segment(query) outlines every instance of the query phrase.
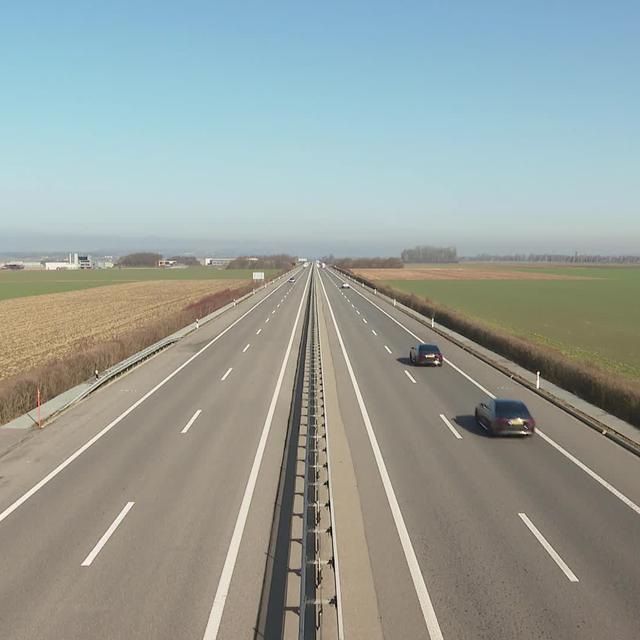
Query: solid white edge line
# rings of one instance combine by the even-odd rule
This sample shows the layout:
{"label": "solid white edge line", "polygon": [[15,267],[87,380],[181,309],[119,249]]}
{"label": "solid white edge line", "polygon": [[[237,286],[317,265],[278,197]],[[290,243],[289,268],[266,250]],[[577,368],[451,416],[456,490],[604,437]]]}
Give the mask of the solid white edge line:
{"label": "solid white edge line", "polygon": [[248,343],[244,348],[242,351],[242,353],[245,353],[250,347],[250,343]]}
{"label": "solid white edge line", "polygon": [[230,367],[221,378],[221,381],[225,381],[226,379],[232,371],[234,367]]}
{"label": "solid white edge line", "polygon": [[[549,444],[571,461],[619,499],[625,504],[640,515],[640,506],[639,506],[593,471],[578,459],[558,444],[536,427],[536,432]],[[412,332],[405,326],[360,292],[354,289],[354,291],[382,313],[415,338],[422,342],[421,338]],[[447,363],[491,398],[495,399],[497,397],[484,387],[446,358],[443,359]],[[339,276],[335,276],[340,280],[342,280]]]}
{"label": "solid white edge line", "polygon": [[217,637],[237,558],[260,468],[283,380],[306,295],[311,275],[310,269],[292,330],[268,411],[244,493],[214,599],[204,633],[203,640],[215,640]]}
{"label": "solid white edge line", "polygon": [[0,513],[0,523],[38,491],[47,484],[77,458],[106,434],[146,400],[162,387],[183,369],[210,347],[285,284],[281,283],[268,294],[244,313],[199,350],[173,371],[149,391],[107,425],[54,469],[35,485]]}
{"label": "solid white edge line", "polygon": [[640,515],[640,506],[635,503],[605,480],[599,475],[557,443],[536,426],[536,434],[543,438],[549,444],[586,473],[593,479],[619,499],[625,504]]}
{"label": "solid white edge line", "polygon": [[387,345],[384,345],[385,350],[390,354],[392,353],[392,352]]}
{"label": "solid white edge line", "polygon": [[202,412],[201,409],[198,409],[182,430],[180,434],[184,434],[187,433],[195,421],[199,416]]}
{"label": "solid white edge line", "polygon": [[428,632],[431,640],[444,640],[432,602],[429,594],[395,493],[366,407],[331,305],[322,278],[319,278],[338,339],[369,439],[383,485],[413,582]]}
{"label": "solid white edge line", "polygon": [[[338,627],[338,640],[344,640],[345,636],[343,615],[342,594],[340,576],[340,568],[338,547],[337,530],[334,505],[333,482],[330,480],[328,485],[330,509],[330,515],[332,531],[333,545],[334,574],[336,586],[336,607]],[[328,414],[325,408],[323,417],[325,429],[325,450],[327,461],[327,468],[331,470],[331,443]],[[324,362],[324,355],[325,347],[319,333],[318,339],[320,347],[321,361]],[[324,368],[322,365],[320,372],[322,388],[326,389],[324,373]],[[319,280],[321,275],[317,271]]]}
{"label": "solid white edge line", "polygon": [[462,439],[462,436],[460,434],[444,414],[439,414],[441,418],[446,425],[457,439]]}
{"label": "solid white edge line", "polygon": [[81,566],[86,567],[90,566],[123,520],[132,507],[134,506],[135,502],[127,502],[119,514],[96,544],[92,550],[81,564]]}
{"label": "solid white edge line", "polygon": [[570,581],[576,583],[580,581],[577,577],[560,556],[551,545],[530,520],[526,514],[521,512],[518,515],[527,527],[563,572]]}
{"label": "solid white edge line", "polygon": [[405,369],[404,372],[412,383],[414,384],[418,383],[417,382],[413,376],[411,375],[409,371]]}

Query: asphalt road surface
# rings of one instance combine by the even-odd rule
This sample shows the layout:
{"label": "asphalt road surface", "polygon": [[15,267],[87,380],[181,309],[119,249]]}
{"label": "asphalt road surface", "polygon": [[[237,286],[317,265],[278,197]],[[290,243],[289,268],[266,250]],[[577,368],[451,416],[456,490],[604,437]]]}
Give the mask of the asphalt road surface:
{"label": "asphalt road surface", "polygon": [[[640,632],[640,460],[369,293],[358,287],[342,290],[340,274],[308,268],[299,270],[295,283],[275,283],[71,409],[0,458],[0,639],[179,639],[254,638],[310,277],[316,277],[328,378],[327,411],[338,432],[334,491],[346,637],[405,639],[598,638],[637,639]],[[491,395],[523,398],[535,416],[541,430],[529,439],[491,439],[472,421],[475,404]],[[408,362],[409,347],[420,340],[439,342],[447,362],[439,369],[413,367]]]}

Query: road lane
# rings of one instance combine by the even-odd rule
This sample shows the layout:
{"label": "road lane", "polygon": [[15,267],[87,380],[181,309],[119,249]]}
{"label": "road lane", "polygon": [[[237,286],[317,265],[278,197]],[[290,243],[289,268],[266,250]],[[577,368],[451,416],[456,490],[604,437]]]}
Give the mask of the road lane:
{"label": "road lane", "polygon": [[[380,350],[380,342],[363,327],[354,311],[338,293],[334,278],[325,273],[324,279],[368,406],[401,504],[406,505],[407,525],[446,637],[574,637],[578,628],[580,637],[634,637],[640,624],[633,594],[640,590],[640,570],[635,544],[640,534],[638,515],[538,437],[528,441],[489,439],[480,434],[470,418],[476,401],[485,394],[453,369],[411,368],[418,385],[407,384],[402,372],[409,360],[403,357],[412,341],[397,325],[373,308],[367,315],[379,334],[393,348],[394,356]],[[542,551],[517,515],[526,512],[580,578],[580,586],[572,590],[552,562],[541,562]],[[469,436],[459,441],[443,428],[440,415],[450,416],[453,425]],[[622,456],[629,474],[637,473],[636,458]],[[555,419],[562,422],[563,414],[559,411]],[[378,571],[373,558],[374,578]],[[606,617],[595,613],[605,609]]]}
{"label": "road lane", "polygon": [[[226,550],[276,378],[272,361],[282,358],[303,290],[303,281],[282,306],[258,348],[243,357],[241,348],[263,320],[260,314],[250,315],[212,349],[198,358],[126,418],[0,525],[0,552],[2,559],[0,590],[0,626],[11,638],[110,637],[151,638],[202,637]],[[252,522],[254,548],[246,553],[252,565],[264,563],[279,462],[278,451],[288,412],[287,387],[293,375],[288,371],[274,422],[274,443],[269,445],[262,476],[266,491],[255,508],[262,520]],[[113,535],[89,571],[81,572],[80,563],[125,501],[136,501],[135,516],[127,525],[127,536]],[[261,584],[242,585],[244,616],[233,621],[233,627],[248,633],[254,621]],[[190,431],[188,438],[181,438],[175,425],[186,423],[196,408],[202,409],[197,428]],[[223,383],[214,375],[221,363],[234,363],[234,375]]]}

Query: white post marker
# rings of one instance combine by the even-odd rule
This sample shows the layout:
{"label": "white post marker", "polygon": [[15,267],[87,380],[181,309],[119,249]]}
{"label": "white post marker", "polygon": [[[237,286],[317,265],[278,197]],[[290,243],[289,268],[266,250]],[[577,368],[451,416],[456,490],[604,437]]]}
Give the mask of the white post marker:
{"label": "white post marker", "polygon": [[191,418],[183,429],[182,428],[181,434],[186,434],[189,430],[197,418],[198,418],[202,411],[198,409]]}
{"label": "white post marker", "polygon": [[393,302],[393,306],[396,307],[396,300],[394,297]]}
{"label": "white post marker", "polygon": [[100,539],[92,550],[81,564],[81,566],[86,567],[90,566],[101,550],[105,545],[133,506],[134,506],[135,502],[127,502],[123,509]]}
{"label": "white post marker", "polygon": [[431,322],[431,328],[434,328],[435,326],[435,320],[433,316],[432,315]]}
{"label": "white post marker", "polygon": [[536,389],[540,389],[540,371],[537,371],[536,374]]}

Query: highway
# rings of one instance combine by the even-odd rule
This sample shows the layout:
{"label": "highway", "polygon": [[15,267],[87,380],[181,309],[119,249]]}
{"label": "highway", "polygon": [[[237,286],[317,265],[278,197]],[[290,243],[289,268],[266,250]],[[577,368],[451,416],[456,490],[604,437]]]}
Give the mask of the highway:
{"label": "highway", "polygon": [[[307,300],[315,277],[332,459],[331,474],[345,638],[435,639],[594,638],[637,639],[640,635],[640,460],[359,286],[341,290],[342,276],[328,269],[305,268],[297,271],[295,283],[279,280],[64,413],[56,421],[0,457],[0,639],[144,638],[209,640],[263,637],[256,631]],[[529,439],[491,439],[473,423],[474,405],[491,395],[523,398],[535,416],[541,431]],[[409,347],[420,340],[438,342],[447,361],[440,370],[409,365]]]}
{"label": "highway", "polygon": [[[358,286],[340,290],[340,275],[323,271],[321,287],[340,406],[354,464],[383,634],[388,638],[638,638],[640,633],[640,507],[640,460],[510,380]],[[524,399],[539,422],[540,432],[528,440],[490,438],[473,423],[474,406],[490,394]],[[420,340],[438,342],[448,362],[441,369],[412,367],[408,361],[409,346]],[[373,454],[374,440],[381,456]],[[598,476],[598,481],[576,461]],[[395,499],[397,512],[390,508]]]}

